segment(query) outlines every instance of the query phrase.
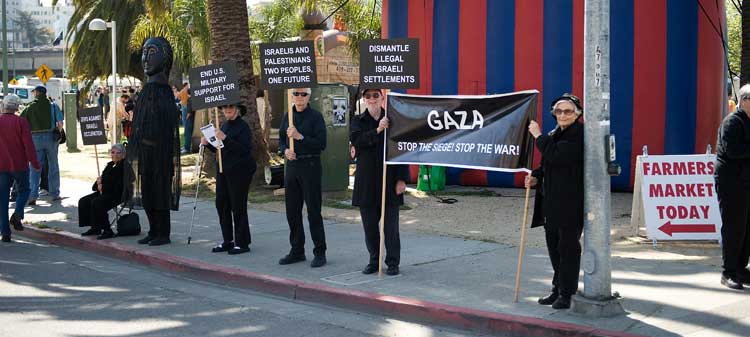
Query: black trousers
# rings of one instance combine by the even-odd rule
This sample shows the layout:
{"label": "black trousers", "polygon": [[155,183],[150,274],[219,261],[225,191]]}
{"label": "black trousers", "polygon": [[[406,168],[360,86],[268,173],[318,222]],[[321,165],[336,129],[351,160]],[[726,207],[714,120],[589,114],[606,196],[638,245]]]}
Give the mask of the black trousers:
{"label": "black trousers", "polygon": [[319,157],[288,161],[286,166],[285,183],[285,197],[286,215],[290,231],[290,240],[291,248],[290,255],[300,255],[304,254],[305,237],[303,225],[302,213],[303,203],[307,208],[310,233],[314,244],[314,256],[325,256],[326,247],[325,236],[321,211],[322,198],[321,183],[322,170]]}
{"label": "black trousers", "polygon": [[93,229],[106,229],[110,228],[109,217],[107,212],[115,207],[121,202],[115,198],[102,195],[98,192],[94,192],[79,199],[78,206],[79,227],[87,227],[89,226]]}
{"label": "black trousers", "polygon": [[[399,221],[399,205],[386,205],[384,216],[384,241],[386,252],[387,252],[385,262],[388,267],[398,267],[400,263],[400,248]],[[360,207],[360,214],[362,219],[365,235],[365,241],[369,255],[369,264],[377,265],[380,253],[380,237],[379,224],[381,212],[381,205],[371,207]]]}
{"label": "black trousers", "polygon": [[734,183],[740,186],[728,186],[724,184],[717,184],[717,193],[722,221],[722,226],[721,230],[722,238],[722,246],[723,268],[725,273],[735,277],[737,272],[746,268],[750,259],[750,188],[743,187],[741,183]]}
{"label": "black trousers", "polygon": [[217,174],[216,187],[216,196],[215,203],[218,215],[222,233],[224,246],[237,246],[243,248],[249,247],[251,240],[247,210],[248,191],[254,171],[242,170],[233,170]]}
{"label": "black trousers", "polygon": [[149,229],[148,236],[156,238],[160,238],[169,239],[171,231],[171,227],[170,210],[145,209],[145,212],[149,221]]}
{"label": "black trousers", "polygon": [[553,283],[553,292],[558,292],[561,296],[569,298],[577,291],[579,275],[581,251],[580,239],[582,232],[582,226],[564,226],[544,225],[548,252],[554,272]]}

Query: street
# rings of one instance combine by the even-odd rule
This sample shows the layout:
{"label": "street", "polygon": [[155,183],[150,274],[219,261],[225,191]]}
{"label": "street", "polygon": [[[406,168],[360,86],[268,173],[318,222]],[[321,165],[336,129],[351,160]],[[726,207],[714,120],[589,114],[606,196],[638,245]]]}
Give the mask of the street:
{"label": "street", "polygon": [[17,236],[13,243],[3,245],[0,260],[0,336],[16,337],[33,336],[223,336],[399,336],[422,337],[453,336],[477,336],[377,316],[278,299],[249,292],[190,280],[154,271],[144,267],[102,257],[92,254],[36,242]]}

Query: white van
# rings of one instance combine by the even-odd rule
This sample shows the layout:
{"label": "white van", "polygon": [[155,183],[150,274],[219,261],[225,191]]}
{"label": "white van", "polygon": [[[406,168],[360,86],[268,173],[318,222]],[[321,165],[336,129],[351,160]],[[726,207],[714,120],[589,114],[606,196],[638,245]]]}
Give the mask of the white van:
{"label": "white van", "polygon": [[[58,105],[62,105],[62,99],[63,93],[70,91],[70,81],[66,78],[53,77],[49,79],[45,85],[47,92],[47,96],[55,99]],[[40,79],[36,77],[32,77],[27,80],[27,85],[34,87],[38,85],[43,85]]]}
{"label": "white van", "polygon": [[34,86],[13,85],[9,85],[8,92],[17,95],[20,99],[22,104],[27,105],[34,100],[34,96],[32,92],[34,88]]}

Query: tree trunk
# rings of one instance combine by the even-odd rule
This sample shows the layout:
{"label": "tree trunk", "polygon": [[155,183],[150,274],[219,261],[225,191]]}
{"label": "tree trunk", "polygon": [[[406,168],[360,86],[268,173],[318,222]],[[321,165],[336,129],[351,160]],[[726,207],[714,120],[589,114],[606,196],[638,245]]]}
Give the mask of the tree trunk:
{"label": "tree trunk", "polygon": [[[252,59],[246,0],[207,0],[210,35],[212,40],[211,49],[211,59],[213,63],[228,61],[236,61],[239,74],[239,83],[241,102],[247,109],[248,113],[243,118],[250,127],[253,137],[253,147],[252,152],[257,164],[257,172],[262,173],[255,177],[262,176],[263,169],[268,163],[267,144],[262,136],[262,129],[260,125],[256,103],[256,86],[254,81]],[[213,162],[207,158],[207,162]]]}
{"label": "tree trunk", "polygon": [[740,86],[750,83],[750,0],[742,1],[741,9],[742,13],[742,32],[741,37],[742,45],[741,49],[740,80]]}

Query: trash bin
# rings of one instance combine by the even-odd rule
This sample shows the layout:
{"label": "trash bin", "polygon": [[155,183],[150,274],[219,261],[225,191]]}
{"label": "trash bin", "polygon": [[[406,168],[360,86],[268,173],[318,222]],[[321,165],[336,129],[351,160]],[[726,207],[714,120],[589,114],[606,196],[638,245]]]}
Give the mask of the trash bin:
{"label": "trash bin", "polygon": [[446,173],[446,168],[439,166],[434,166],[420,165],[419,170],[419,174],[417,186],[417,189],[421,191],[441,191],[445,189]]}

